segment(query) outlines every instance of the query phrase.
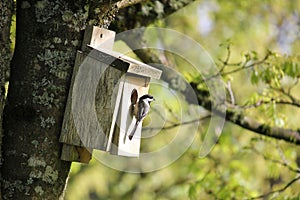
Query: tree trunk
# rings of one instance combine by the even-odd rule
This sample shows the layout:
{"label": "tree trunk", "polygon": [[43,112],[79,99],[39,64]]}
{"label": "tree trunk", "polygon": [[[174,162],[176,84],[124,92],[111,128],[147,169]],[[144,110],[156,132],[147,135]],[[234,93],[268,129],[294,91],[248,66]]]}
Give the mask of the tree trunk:
{"label": "tree trunk", "polygon": [[60,161],[60,155],[61,146],[58,141],[68,92],[71,73],[76,51],[80,45],[82,35],[80,31],[85,23],[86,16],[84,9],[84,2],[80,1],[70,2],[61,0],[53,1],[26,1],[18,0],[17,5],[16,45],[11,67],[11,72],[7,103],[4,112],[3,164],[2,169],[3,178],[2,185],[2,199],[58,199],[64,188],[71,163]]}
{"label": "tree trunk", "polygon": [[[2,125],[3,113],[5,94],[5,76],[6,72],[9,67],[11,57],[10,46],[10,32],[11,18],[13,10],[13,1],[11,0],[4,0],[0,2],[0,160],[2,160],[1,152],[2,134]],[[0,181],[1,179],[2,175],[0,173]],[[0,192],[0,197],[1,195],[1,190]]]}

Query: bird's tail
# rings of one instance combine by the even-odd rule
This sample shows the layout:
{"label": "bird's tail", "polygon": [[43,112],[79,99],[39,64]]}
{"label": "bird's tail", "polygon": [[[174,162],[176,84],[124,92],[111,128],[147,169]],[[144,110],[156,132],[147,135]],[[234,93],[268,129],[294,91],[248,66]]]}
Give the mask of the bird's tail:
{"label": "bird's tail", "polygon": [[133,140],[132,139],[138,126],[139,122],[140,121],[137,121],[134,126],[129,136],[128,135],[129,139],[129,140]]}

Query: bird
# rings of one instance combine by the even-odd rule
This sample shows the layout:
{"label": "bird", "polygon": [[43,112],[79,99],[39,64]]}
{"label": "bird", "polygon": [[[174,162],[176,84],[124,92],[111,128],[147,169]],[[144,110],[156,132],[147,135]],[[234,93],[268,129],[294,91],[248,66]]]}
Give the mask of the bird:
{"label": "bird", "polygon": [[[135,115],[136,121],[136,122],[131,132],[128,137],[129,137],[129,140],[132,140],[133,137],[140,122],[142,122],[148,113],[150,109],[150,103],[155,100],[154,97],[148,94],[146,94],[140,97],[138,102],[136,102],[137,98],[131,98],[131,100],[136,100],[135,101],[131,101],[131,104],[134,117]],[[133,90],[132,92],[132,96],[135,95],[136,95],[136,91]]]}

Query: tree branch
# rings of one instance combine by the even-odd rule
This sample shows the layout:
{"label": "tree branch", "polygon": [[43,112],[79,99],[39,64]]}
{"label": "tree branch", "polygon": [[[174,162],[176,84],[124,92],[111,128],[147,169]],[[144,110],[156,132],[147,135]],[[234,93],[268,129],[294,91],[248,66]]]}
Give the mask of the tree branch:
{"label": "tree branch", "polygon": [[298,146],[300,143],[300,134],[299,130],[295,130],[282,128],[268,125],[263,123],[261,123],[243,114],[240,110],[234,109],[227,109],[226,113],[222,113],[221,111],[217,109],[217,105],[214,105],[214,102],[210,99],[208,91],[203,91],[199,90],[192,85],[193,86],[196,93],[201,106],[202,106],[208,110],[214,109],[216,114],[223,116],[225,115],[226,119],[227,120],[246,129],[262,135],[278,139],[281,139],[288,142],[297,144]]}
{"label": "tree branch", "polygon": [[174,123],[168,126],[162,127],[164,128],[160,127],[155,127],[143,128],[146,130],[157,130],[155,129],[159,130],[163,129],[164,130],[171,129],[175,128],[179,126],[186,125],[199,122],[199,121],[203,121],[203,120],[211,118],[211,115],[206,115],[208,116],[201,117],[201,118],[188,121],[182,122]]}
{"label": "tree branch", "polygon": [[286,162],[283,162],[283,161],[271,158],[258,151],[257,149],[253,148],[248,148],[250,149],[255,153],[258,155],[261,155],[264,159],[274,163],[277,164],[281,165],[281,166],[285,167],[290,171],[296,173],[300,173],[300,169],[296,168],[293,167]]}
{"label": "tree branch", "polygon": [[[131,29],[146,26],[158,20],[158,19],[162,19],[177,11],[182,8],[191,3],[196,0],[176,0],[178,1],[163,0],[155,1],[155,2],[147,0],[131,0],[135,5],[131,4],[132,5],[126,4],[129,6],[121,6],[123,1],[125,3],[131,1],[129,0],[122,0],[118,6],[119,12],[117,17],[115,21],[113,21],[109,28],[116,31],[116,32],[120,32]],[[154,8],[148,11],[148,13],[143,12],[143,6],[150,7]],[[159,10],[154,7],[159,5],[164,10]]]}
{"label": "tree branch", "polygon": [[[300,107],[300,103],[296,102],[294,102],[283,100],[279,100],[272,99],[268,100],[261,100],[255,103],[241,106],[237,106],[241,109],[245,109],[254,108],[261,106],[265,104],[268,104],[274,102],[277,104],[287,105],[297,107],[299,108]],[[237,105],[232,105],[235,106]]]}
{"label": "tree branch", "polygon": [[[205,79],[206,81],[217,77],[218,76],[224,76],[236,73],[246,69],[252,68],[263,63],[268,59],[272,52],[268,51],[264,58],[261,59],[261,60],[248,64],[250,60],[247,61],[247,59],[242,65],[241,61],[240,63],[236,63],[232,64],[228,63],[228,59],[227,57],[225,61],[221,61],[223,65],[222,66],[220,71],[219,69],[219,72]],[[224,73],[224,68],[227,66],[238,66],[240,65],[242,66],[235,69],[225,72]],[[230,55],[230,53],[227,54]]]}
{"label": "tree branch", "polygon": [[299,180],[300,180],[300,176],[298,176],[296,177],[286,184],[284,187],[277,190],[274,190],[262,195],[250,198],[251,199],[259,199],[264,198],[272,194],[276,193],[280,193],[284,191],[294,183]]}
{"label": "tree branch", "polygon": [[132,6],[136,4],[142,3],[150,0],[123,0],[119,1],[113,5],[115,6],[119,9],[123,9],[127,7]]}

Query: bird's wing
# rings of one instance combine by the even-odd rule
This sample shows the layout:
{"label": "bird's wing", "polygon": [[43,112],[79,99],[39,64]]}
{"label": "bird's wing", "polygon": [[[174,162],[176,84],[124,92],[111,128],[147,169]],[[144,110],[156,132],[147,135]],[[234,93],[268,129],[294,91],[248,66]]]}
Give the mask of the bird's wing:
{"label": "bird's wing", "polygon": [[143,100],[142,105],[143,106],[139,106],[139,113],[138,114],[140,115],[137,115],[141,117],[140,118],[139,120],[143,120],[146,116],[149,111],[149,106],[145,106],[144,104],[146,104]]}
{"label": "bird's wing", "polygon": [[138,116],[137,121],[141,121],[145,116],[146,115],[145,111],[145,107],[143,106],[139,106],[138,111],[137,118]]}

